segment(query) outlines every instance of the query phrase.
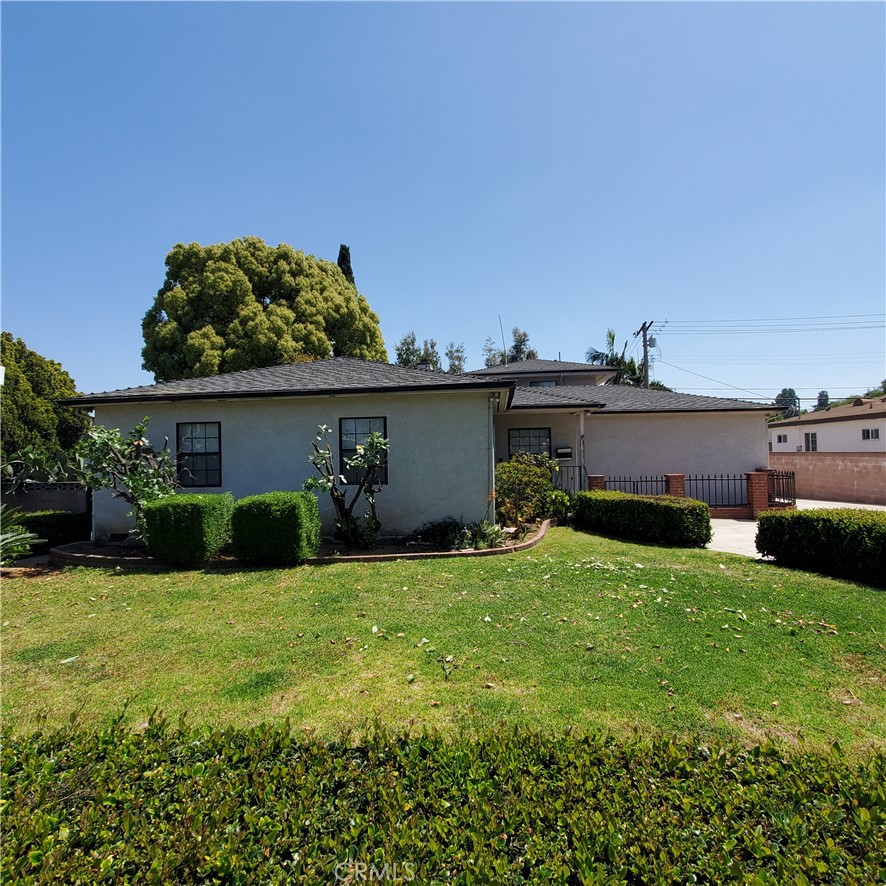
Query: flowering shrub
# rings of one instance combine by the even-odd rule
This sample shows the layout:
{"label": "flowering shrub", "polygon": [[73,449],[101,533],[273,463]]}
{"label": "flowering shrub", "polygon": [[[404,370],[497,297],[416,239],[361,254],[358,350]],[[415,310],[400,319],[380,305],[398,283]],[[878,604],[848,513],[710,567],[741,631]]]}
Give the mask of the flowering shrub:
{"label": "flowering shrub", "polygon": [[[357,471],[357,481],[351,500],[347,500],[346,479],[336,471],[331,446],[325,440],[331,432],[329,426],[321,425],[311,445],[313,451],[309,460],[320,476],[310,478],[302,485],[305,491],[319,490],[330,494],[336,517],[335,522],[336,529],[347,549],[372,547],[381,526],[376,509],[375,496],[382,488],[380,480],[390,442],[377,432],[369,433],[363,446],[357,446],[357,454],[344,460],[347,467]],[[354,509],[361,496],[367,501],[368,509],[361,518],[354,517]]]}
{"label": "flowering shrub", "polygon": [[79,443],[76,452],[80,465],[78,478],[83,485],[92,490],[111,489],[115,498],[121,498],[133,507],[129,514],[136,518],[136,531],[143,534],[144,526],[142,511],[145,504],[173,494],[175,486],[175,463],[168,450],[168,439],[160,451],[152,447],[146,435],[148,417],[123,436],[119,430],[94,426]]}

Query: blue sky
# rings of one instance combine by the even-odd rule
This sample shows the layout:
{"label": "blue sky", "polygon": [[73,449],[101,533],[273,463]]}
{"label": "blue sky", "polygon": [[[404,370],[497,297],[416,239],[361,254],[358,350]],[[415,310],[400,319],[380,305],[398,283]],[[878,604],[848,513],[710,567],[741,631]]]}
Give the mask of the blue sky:
{"label": "blue sky", "polygon": [[[45,356],[59,360],[85,392],[151,382],[141,367],[141,319],[164,279],[164,257],[176,242],[215,243],[251,234],[335,261],[340,243],[349,243],[358,287],[379,315],[389,354],[403,333],[465,342],[470,369],[480,366],[483,340],[520,325],[543,357],[582,361],[588,346],[602,347],[609,326],[623,343],[646,320],[656,321],[655,376],[680,390],[729,395],[752,392],[771,397],[786,385],[811,398],[823,387],[836,397],[874,386],[886,375],[884,324],[886,281],[886,60],[886,5],[879,3],[568,3],[562,4],[2,3],[2,326]],[[691,334],[687,321],[708,321],[716,334]],[[806,331],[756,332],[762,326]],[[748,323],[786,317],[784,324]]]}

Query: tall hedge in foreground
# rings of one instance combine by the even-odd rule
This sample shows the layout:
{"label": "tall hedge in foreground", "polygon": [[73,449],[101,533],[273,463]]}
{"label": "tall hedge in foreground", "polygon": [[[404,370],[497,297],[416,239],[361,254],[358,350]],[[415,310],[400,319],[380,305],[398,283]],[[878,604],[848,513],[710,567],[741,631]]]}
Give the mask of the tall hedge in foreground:
{"label": "tall hedge in foreground", "polygon": [[149,555],[168,564],[180,566],[196,566],[215,556],[230,539],[233,498],[230,493],[215,494],[181,494],[146,503],[143,508],[146,531],[146,545]]}
{"label": "tall hedge in foreground", "polygon": [[281,491],[257,495],[238,500],[235,504],[232,519],[232,542],[235,556],[246,563],[257,565],[296,565],[318,554],[320,542],[320,522],[318,501],[313,494],[306,492]]}
{"label": "tall hedge in foreground", "polygon": [[[666,737],[651,743],[576,733],[550,736],[524,729],[500,729],[477,735],[350,735],[328,742],[294,729],[289,722],[242,729],[174,728],[153,716],[144,729],[129,730],[118,721],[96,729],[65,728],[6,740],[2,744],[3,833],[0,868],[4,883],[294,884],[324,886],[337,883],[578,884],[855,884],[883,882],[886,758],[881,750],[860,761],[768,744],[750,749]],[[369,877],[370,864],[388,875]]]}
{"label": "tall hedge in foreground", "polygon": [[803,511],[781,511],[765,512],[759,516],[756,544],[757,549],[763,556],[772,556],[779,565],[800,568],[836,577],[851,579],[886,587],[886,512],[857,509],[814,509]]}
{"label": "tall hedge in foreground", "polygon": [[704,502],[669,496],[643,496],[613,491],[590,491],[577,494],[575,498],[575,513],[572,524],[578,529],[595,532],[605,535],[651,543],[684,547],[704,547],[712,538],[709,507]]}

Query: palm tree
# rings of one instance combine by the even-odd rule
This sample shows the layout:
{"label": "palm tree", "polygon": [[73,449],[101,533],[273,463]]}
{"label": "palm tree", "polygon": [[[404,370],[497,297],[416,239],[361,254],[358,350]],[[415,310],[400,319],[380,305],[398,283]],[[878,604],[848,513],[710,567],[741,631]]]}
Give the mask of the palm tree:
{"label": "palm tree", "polygon": [[638,368],[634,359],[625,357],[628,343],[626,340],[620,355],[616,351],[616,335],[614,329],[608,328],[606,336],[606,350],[602,351],[592,347],[588,348],[586,352],[586,361],[594,365],[611,367],[617,370],[615,376],[607,381],[605,384],[637,386],[642,386],[642,373]]}

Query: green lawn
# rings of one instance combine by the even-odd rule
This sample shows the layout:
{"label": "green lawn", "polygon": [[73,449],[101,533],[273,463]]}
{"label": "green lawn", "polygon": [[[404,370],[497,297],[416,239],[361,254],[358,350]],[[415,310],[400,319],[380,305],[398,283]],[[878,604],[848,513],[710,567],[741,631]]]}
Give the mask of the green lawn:
{"label": "green lawn", "polygon": [[620,732],[716,735],[756,743],[768,733],[818,746],[837,740],[845,747],[863,752],[886,741],[884,594],[872,588],[778,568],[733,555],[626,544],[559,528],[532,550],[512,556],[329,566],[230,573],[183,572],[160,574],[70,570],[38,578],[8,578],[3,581],[2,662],[4,722],[12,732],[30,732],[43,716],[56,725],[76,711],[88,723],[115,715],[130,698],[127,721],[139,725],[157,707],[173,718],[186,711],[190,722],[240,725],[289,717],[294,727],[329,736],[376,719],[396,729],[427,725],[450,733],[481,729],[503,719],[551,729],[605,727]]}

